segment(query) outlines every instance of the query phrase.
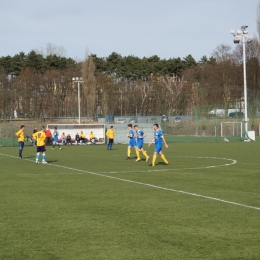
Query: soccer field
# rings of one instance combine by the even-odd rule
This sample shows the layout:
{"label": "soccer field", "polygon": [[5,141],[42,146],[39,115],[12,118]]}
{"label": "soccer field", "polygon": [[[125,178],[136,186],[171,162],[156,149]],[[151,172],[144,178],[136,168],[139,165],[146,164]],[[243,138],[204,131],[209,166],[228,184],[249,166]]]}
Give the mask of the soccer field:
{"label": "soccer field", "polygon": [[[47,165],[35,164],[35,147],[25,147],[22,160],[18,160],[18,147],[0,147],[0,259],[83,259],[158,259],[260,259],[260,160],[259,143],[230,142],[228,143],[194,143],[170,144],[170,148],[162,150],[170,163],[166,167],[158,157],[156,167],[149,167],[145,161],[135,162],[135,151],[131,153],[132,160],[125,160],[127,145],[114,145],[114,150],[108,152],[105,145],[66,146],[61,150],[47,148]],[[148,154],[151,158],[154,148],[145,145]]]}

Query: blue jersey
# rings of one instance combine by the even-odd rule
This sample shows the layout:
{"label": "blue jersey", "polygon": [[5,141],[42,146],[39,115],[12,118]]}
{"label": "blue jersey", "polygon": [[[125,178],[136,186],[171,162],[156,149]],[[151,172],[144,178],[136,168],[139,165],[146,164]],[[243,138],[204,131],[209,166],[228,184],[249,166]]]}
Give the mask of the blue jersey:
{"label": "blue jersey", "polygon": [[136,142],[134,136],[134,132],[131,128],[128,133],[129,142],[129,146],[135,146],[136,144]]}
{"label": "blue jersey", "polygon": [[58,142],[58,138],[59,132],[56,130],[54,130],[53,133],[53,138],[54,136],[53,140],[54,142]]}
{"label": "blue jersey", "polygon": [[158,130],[154,132],[154,137],[155,145],[158,146],[162,146],[163,142],[162,138],[163,136],[163,132],[160,130]]}
{"label": "blue jersey", "polygon": [[142,130],[138,130],[136,133],[137,141],[138,144],[143,144],[144,140],[144,132]]}

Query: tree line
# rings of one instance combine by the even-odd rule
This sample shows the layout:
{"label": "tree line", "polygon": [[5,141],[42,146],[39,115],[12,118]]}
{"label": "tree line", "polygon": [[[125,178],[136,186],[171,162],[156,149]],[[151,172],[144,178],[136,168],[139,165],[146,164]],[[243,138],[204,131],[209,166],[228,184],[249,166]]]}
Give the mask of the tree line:
{"label": "tree line", "polygon": [[[36,49],[27,54],[23,52],[12,56],[0,57],[0,118],[5,119],[12,117],[14,109],[21,117],[33,118],[56,117],[78,117],[78,84],[72,81],[72,77],[82,77],[84,82],[80,85],[81,113],[82,117],[104,117],[109,114],[117,116],[130,115],[158,115],[162,114],[173,115],[194,115],[196,106],[208,108],[214,104],[221,104],[223,109],[242,107],[244,94],[242,51],[242,45],[238,44],[233,48],[229,45],[221,44],[214,49],[210,57],[204,56],[197,62],[191,55],[181,58],[162,59],[156,55],[149,57],[123,56],[115,52],[111,53],[108,57],[99,57],[94,54],[88,55],[83,61],[77,61],[66,57],[54,46],[49,45],[45,55]],[[248,99],[253,104],[252,113],[259,110],[258,104],[260,89],[260,79],[259,56],[260,44],[259,37],[255,37],[252,43],[246,45],[246,55]],[[257,25],[260,25],[260,16],[258,11],[257,20]]]}

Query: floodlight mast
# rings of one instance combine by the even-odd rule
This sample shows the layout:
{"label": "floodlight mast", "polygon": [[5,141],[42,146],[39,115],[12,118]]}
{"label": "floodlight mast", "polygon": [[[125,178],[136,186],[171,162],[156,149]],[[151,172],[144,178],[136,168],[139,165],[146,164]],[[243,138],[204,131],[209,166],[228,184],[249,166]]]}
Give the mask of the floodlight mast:
{"label": "floodlight mast", "polygon": [[252,37],[247,35],[248,31],[247,33],[246,29],[249,26],[243,25],[240,30],[238,30],[235,32],[234,30],[230,30],[230,32],[234,37],[234,43],[237,44],[241,42],[239,41],[242,41],[243,49],[243,69],[244,87],[244,111],[245,119],[244,117],[245,125],[245,136],[248,140],[248,122],[247,103],[247,90],[246,71],[246,58],[245,43],[249,43],[252,41]]}
{"label": "floodlight mast", "polygon": [[80,83],[83,83],[84,82],[82,78],[80,77],[73,77],[72,80],[73,82],[77,83],[78,89],[78,124],[80,124],[81,117],[80,114]]}

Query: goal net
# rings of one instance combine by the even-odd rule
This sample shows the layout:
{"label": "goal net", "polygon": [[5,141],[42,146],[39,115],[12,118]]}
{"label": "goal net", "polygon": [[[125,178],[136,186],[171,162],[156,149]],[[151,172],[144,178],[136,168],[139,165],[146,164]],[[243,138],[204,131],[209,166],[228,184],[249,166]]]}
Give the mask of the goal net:
{"label": "goal net", "polygon": [[240,137],[242,138],[243,131],[242,126],[242,122],[221,122],[221,137]]}

